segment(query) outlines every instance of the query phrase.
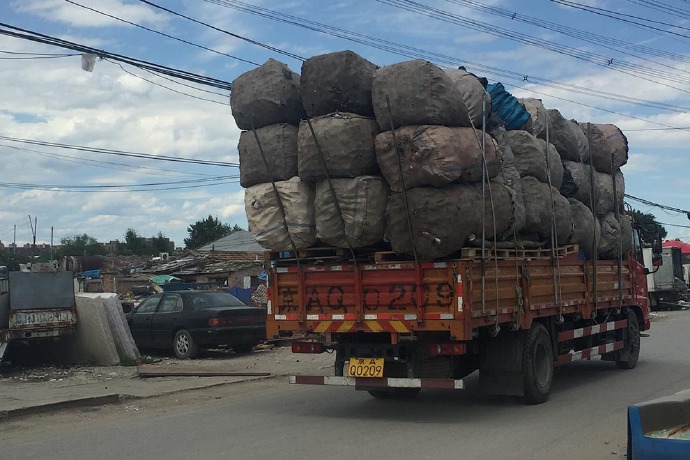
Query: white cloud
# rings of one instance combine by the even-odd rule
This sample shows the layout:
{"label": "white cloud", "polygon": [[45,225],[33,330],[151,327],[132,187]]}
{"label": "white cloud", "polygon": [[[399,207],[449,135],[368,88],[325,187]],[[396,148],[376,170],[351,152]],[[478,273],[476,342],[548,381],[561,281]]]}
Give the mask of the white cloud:
{"label": "white cloud", "polygon": [[[53,21],[61,22],[72,26],[87,27],[120,26],[132,27],[120,21],[97,13],[62,0],[15,0],[11,6],[19,12],[31,14]],[[141,3],[128,3],[118,0],[74,0],[74,2],[93,9],[98,10],[131,22],[140,24],[159,25],[167,23],[167,19],[164,15]]]}

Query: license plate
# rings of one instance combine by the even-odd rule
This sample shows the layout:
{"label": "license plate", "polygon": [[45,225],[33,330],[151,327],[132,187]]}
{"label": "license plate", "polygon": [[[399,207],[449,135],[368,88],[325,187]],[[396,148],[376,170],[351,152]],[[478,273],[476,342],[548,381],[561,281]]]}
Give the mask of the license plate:
{"label": "license plate", "polygon": [[365,377],[378,378],[383,377],[384,358],[350,358],[348,369],[348,377]]}

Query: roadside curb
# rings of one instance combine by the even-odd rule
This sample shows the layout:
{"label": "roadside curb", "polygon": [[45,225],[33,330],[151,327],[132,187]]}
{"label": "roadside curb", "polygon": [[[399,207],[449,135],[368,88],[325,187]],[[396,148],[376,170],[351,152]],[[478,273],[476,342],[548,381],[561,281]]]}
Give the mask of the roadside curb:
{"label": "roadside curb", "polygon": [[0,410],[0,423],[8,421],[12,419],[29,415],[33,415],[65,409],[84,407],[104,406],[110,404],[119,404],[125,401],[139,400],[172,395],[177,393],[194,391],[247,382],[261,381],[279,377],[281,375],[271,375],[267,376],[259,376],[235,381],[214,383],[191,388],[186,388],[159,392],[143,395],[139,395],[123,393],[115,393],[90,397],[81,397],[37,405],[29,406],[6,410]]}
{"label": "roadside curb", "polygon": [[121,395],[117,394],[108,394],[99,396],[78,398],[32,406],[23,407],[14,409],[0,411],[0,422],[21,416],[32,415],[68,408],[80,407],[99,406],[110,404],[115,404],[121,402]]}

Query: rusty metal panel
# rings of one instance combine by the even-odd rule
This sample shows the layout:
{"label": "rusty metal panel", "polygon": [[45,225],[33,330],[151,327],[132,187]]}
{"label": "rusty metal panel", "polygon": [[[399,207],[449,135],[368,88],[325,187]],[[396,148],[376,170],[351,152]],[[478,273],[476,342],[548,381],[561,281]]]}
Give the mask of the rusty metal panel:
{"label": "rusty metal panel", "polygon": [[25,272],[9,272],[10,288],[10,310],[19,310],[58,309],[75,309],[75,304],[73,277],[72,272],[41,273]]}

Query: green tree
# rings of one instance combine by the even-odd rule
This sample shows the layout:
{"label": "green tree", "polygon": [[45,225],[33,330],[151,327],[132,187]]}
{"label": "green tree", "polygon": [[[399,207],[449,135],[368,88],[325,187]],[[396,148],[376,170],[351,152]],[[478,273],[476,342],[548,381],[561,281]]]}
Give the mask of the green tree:
{"label": "green tree", "polygon": [[240,226],[236,225],[232,226],[220,222],[217,217],[209,215],[206,219],[202,219],[191,225],[187,228],[189,234],[189,238],[185,238],[184,242],[187,249],[196,249],[206,244],[216,240],[237,231],[243,230]]}
{"label": "green tree", "polygon": [[141,237],[139,233],[134,229],[128,228],[125,234],[125,246],[127,253],[132,254],[140,255],[144,255],[150,252],[150,248],[147,247],[146,243],[145,238]]}
{"label": "green tree", "polygon": [[157,236],[152,237],[153,247],[153,252],[155,253],[168,252],[170,249],[169,245],[168,240],[163,233],[159,231]]}
{"label": "green tree", "polygon": [[59,252],[60,256],[76,256],[99,255],[103,255],[107,253],[105,246],[100,243],[94,238],[85,233],[80,235],[73,235],[65,237],[61,239],[61,248]]}
{"label": "green tree", "polygon": [[667,232],[665,228],[657,222],[656,217],[650,213],[645,213],[633,209],[632,214],[634,221],[640,225],[640,233],[644,244],[651,245],[655,233],[659,233],[662,239],[666,238]]}

